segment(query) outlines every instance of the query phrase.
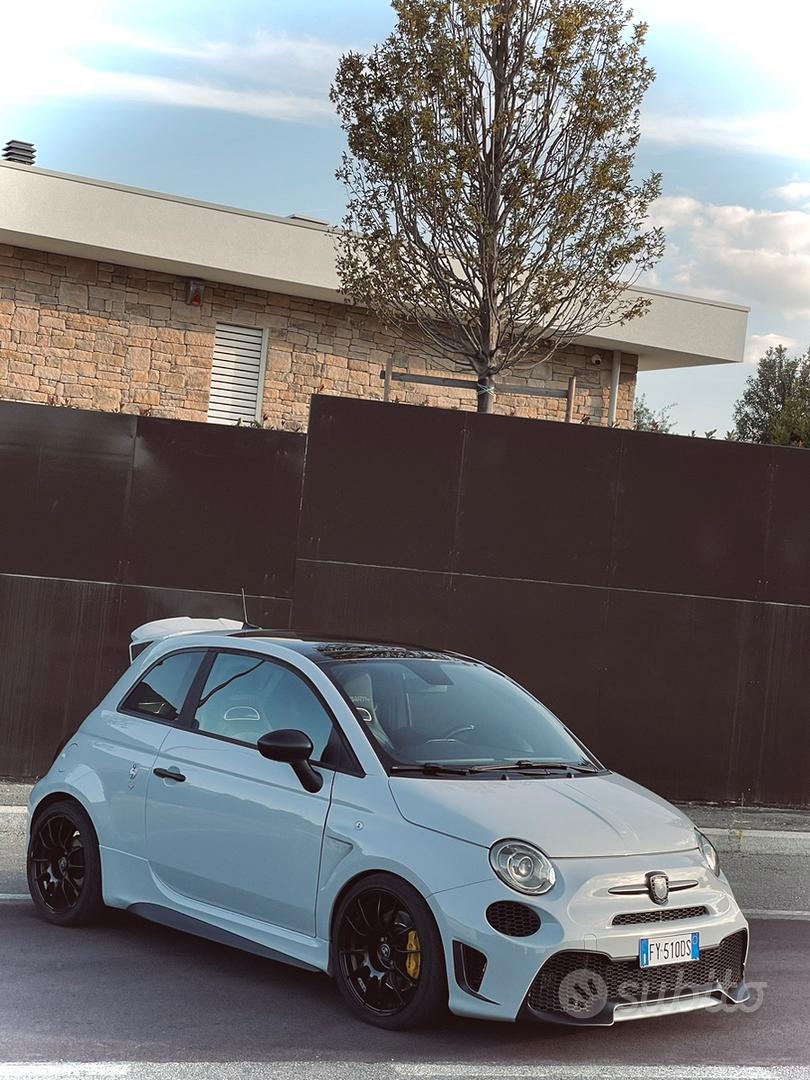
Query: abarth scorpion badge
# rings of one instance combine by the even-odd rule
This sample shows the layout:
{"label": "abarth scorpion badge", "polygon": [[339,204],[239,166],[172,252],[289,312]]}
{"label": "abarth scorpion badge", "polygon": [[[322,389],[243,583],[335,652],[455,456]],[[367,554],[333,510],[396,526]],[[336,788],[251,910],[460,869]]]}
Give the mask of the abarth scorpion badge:
{"label": "abarth scorpion badge", "polygon": [[669,881],[668,877],[665,873],[657,872],[646,874],[647,886],[651,900],[656,904],[661,905],[665,904],[668,900],[669,888]]}

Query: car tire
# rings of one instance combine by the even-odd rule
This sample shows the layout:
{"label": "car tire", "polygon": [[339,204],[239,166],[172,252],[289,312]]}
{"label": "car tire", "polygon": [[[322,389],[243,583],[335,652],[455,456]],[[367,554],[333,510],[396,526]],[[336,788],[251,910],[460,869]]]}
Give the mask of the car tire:
{"label": "car tire", "polygon": [[447,972],[441,938],[434,917],[420,893],[408,883],[388,873],[375,873],[361,879],[349,888],[340,901],[334,915],[330,948],[330,968],[342,996],[354,1014],[367,1023],[383,1028],[397,1030],[426,1026],[446,1015],[448,1000]]}
{"label": "car tire", "polygon": [[97,836],[90,817],[76,801],[67,798],[50,804],[33,818],[27,854],[27,875],[29,890],[37,913],[51,924],[63,926],[85,926],[97,921],[104,911],[101,882],[101,865]]}

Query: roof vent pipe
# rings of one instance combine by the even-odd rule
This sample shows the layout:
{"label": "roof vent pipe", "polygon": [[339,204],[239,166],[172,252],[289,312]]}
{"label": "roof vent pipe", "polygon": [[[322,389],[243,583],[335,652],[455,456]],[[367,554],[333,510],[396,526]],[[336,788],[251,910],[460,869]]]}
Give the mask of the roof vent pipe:
{"label": "roof vent pipe", "polygon": [[31,166],[35,164],[36,150],[34,144],[12,139],[7,142],[2,151],[2,156],[5,161]]}

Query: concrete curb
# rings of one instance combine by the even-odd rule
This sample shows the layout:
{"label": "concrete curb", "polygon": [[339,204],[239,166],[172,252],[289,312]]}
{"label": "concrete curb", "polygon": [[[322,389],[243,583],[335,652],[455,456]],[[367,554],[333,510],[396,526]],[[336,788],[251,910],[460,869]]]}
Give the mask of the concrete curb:
{"label": "concrete curb", "polygon": [[[721,828],[703,827],[702,830],[721,854],[796,856],[810,856],[810,832],[751,829]],[[20,805],[0,805],[0,815],[12,817],[24,816],[27,812],[27,807]],[[701,827],[699,820],[696,824]]]}
{"label": "concrete curb", "polygon": [[761,830],[749,829],[720,829],[707,827],[702,830],[721,854],[804,856],[810,856],[810,832]]}
{"label": "concrete curb", "polygon": [[[793,856],[810,856],[810,812],[763,808],[723,807],[693,803],[677,804],[711,840],[721,854]],[[32,787],[31,783],[0,781],[0,815],[21,815],[27,812],[27,801]]]}

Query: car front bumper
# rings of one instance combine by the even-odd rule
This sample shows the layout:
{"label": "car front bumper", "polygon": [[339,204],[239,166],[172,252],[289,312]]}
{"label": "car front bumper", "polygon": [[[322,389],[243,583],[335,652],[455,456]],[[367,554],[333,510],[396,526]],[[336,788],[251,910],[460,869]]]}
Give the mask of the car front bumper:
{"label": "car front bumper", "polygon": [[[741,1004],[747,997],[743,974],[748,944],[748,927],[724,876],[716,877],[705,865],[697,851],[655,856],[609,857],[555,861],[557,880],[550,893],[537,897],[522,896],[496,879],[435,893],[429,898],[444,941],[448,972],[450,1010],[460,1015],[502,1020],[527,1017],[569,1024],[607,1025],[626,1020],[728,1004]],[[642,971],[638,963],[640,938],[699,932],[701,960]],[[489,906],[501,900],[524,905],[540,918],[539,930],[522,938],[496,931],[486,917]],[[617,895],[615,891],[639,884],[651,870],[666,872],[673,883],[689,883],[689,887],[671,893],[666,906],[656,906],[647,895]],[[627,922],[635,916],[646,921]]]}

